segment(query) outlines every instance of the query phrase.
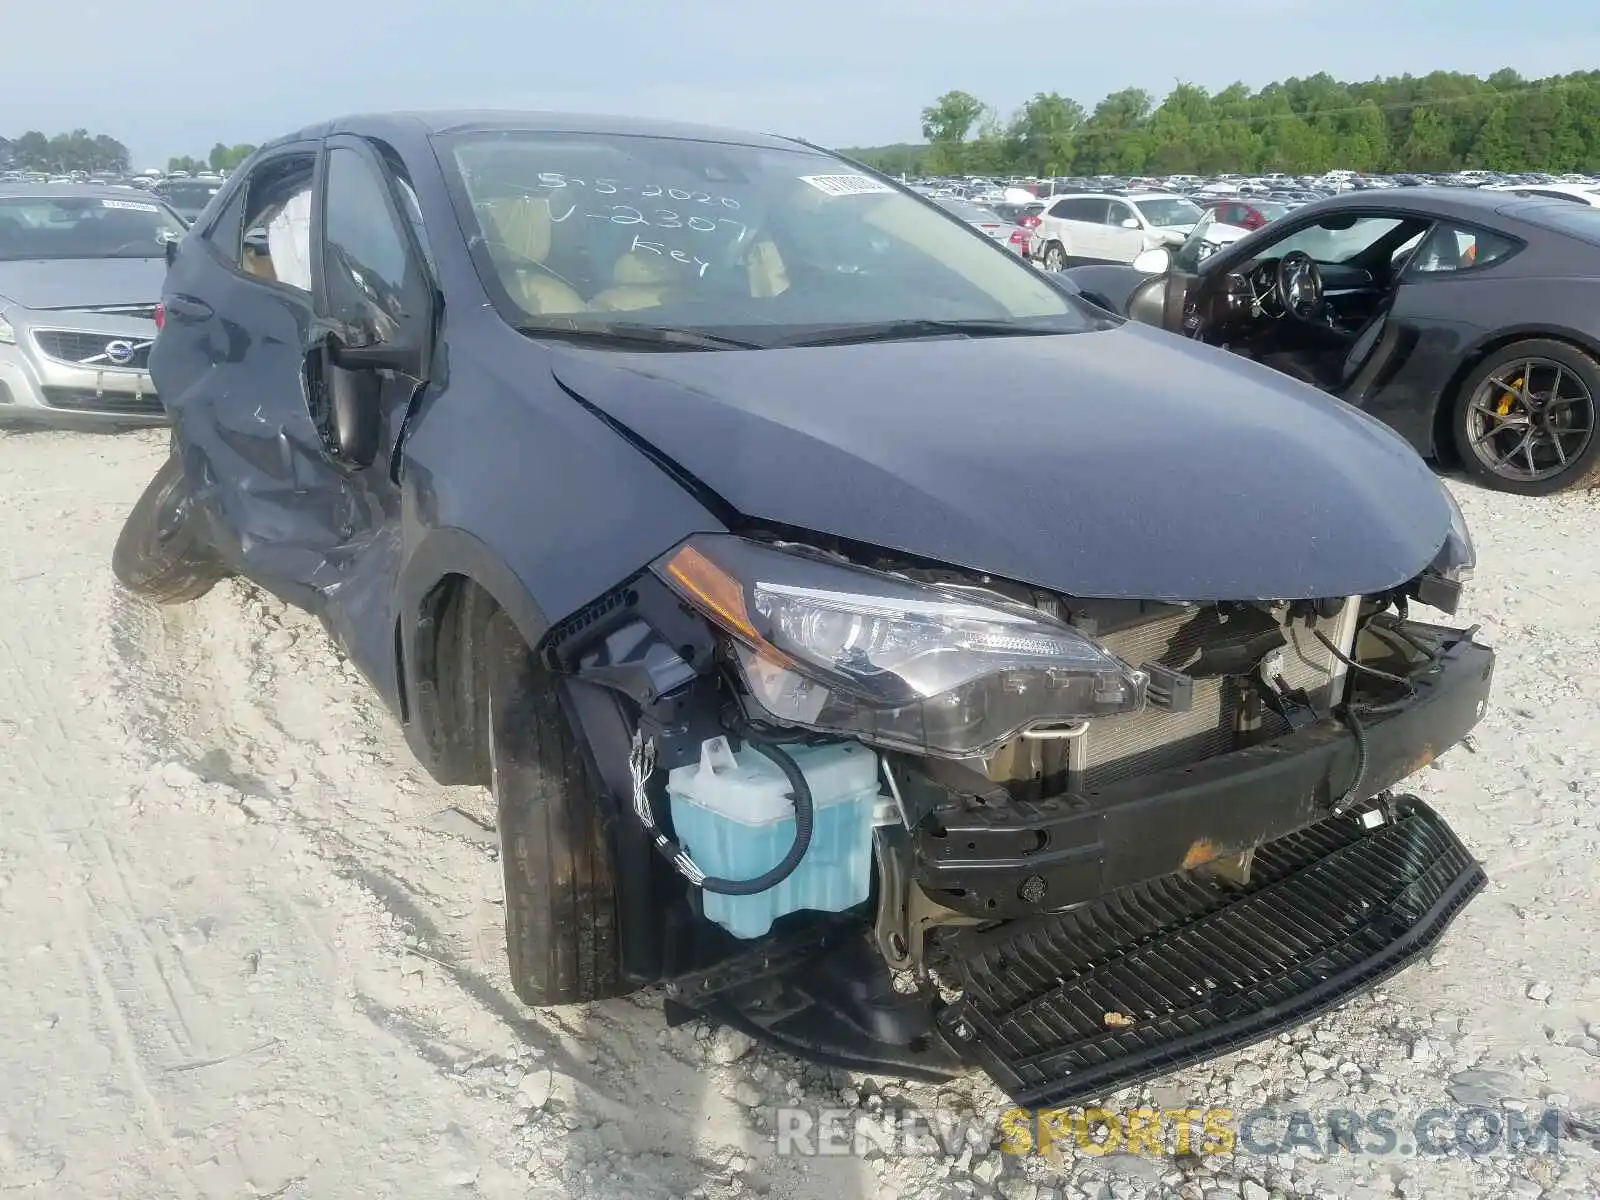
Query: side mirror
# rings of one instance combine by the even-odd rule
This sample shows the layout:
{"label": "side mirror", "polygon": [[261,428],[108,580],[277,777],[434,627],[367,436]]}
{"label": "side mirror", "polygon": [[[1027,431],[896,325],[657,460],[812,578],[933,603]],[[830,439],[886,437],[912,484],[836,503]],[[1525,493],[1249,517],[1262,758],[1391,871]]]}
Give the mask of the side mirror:
{"label": "side mirror", "polygon": [[353,350],[327,340],[308,351],[305,363],[306,387],[311,415],[328,455],[340,463],[362,468],[370,466],[376,457],[382,425],[382,380],[378,373],[381,348]]}
{"label": "side mirror", "polygon": [[1134,259],[1132,265],[1135,270],[1143,274],[1156,275],[1166,273],[1171,267],[1172,256],[1166,247],[1156,247],[1142,252]]}
{"label": "side mirror", "polygon": [[1127,229],[1140,229],[1140,222],[1135,218],[1129,217],[1122,220],[1121,227]]}
{"label": "side mirror", "polygon": [[179,247],[179,243],[178,239],[169,239],[165,241],[164,250],[164,255],[166,266],[170,269],[174,264],[177,258]]}

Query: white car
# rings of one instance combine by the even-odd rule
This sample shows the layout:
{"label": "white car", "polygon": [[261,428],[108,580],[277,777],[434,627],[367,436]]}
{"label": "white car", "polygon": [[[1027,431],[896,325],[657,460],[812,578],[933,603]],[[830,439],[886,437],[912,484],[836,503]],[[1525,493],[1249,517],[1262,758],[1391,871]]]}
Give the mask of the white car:
{"label": "white car", "polygon": [[1583,204],[1593,207],[1600,207],[1600,184],[1551,183],[1547,184],[1505,184],[1488,186],[1483,190],[1510,192],[1523,197],[1556,199]]}
{"label": "white car", "polygon": [[1181,245],[1201,215],[1201,209],[1189,198],[1172,193],[1142,192],[1093,193],[1071,193],[1052,198],[1033,233],[1031,254],[1048,270],[1062,270],[1072,259],[1131,264],[1142,252],[1157,247]]}

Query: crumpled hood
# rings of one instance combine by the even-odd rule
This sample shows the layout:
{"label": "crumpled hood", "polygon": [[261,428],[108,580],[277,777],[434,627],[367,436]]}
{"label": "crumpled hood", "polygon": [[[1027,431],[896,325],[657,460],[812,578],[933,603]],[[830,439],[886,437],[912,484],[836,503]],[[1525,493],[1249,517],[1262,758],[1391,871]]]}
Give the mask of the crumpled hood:
{"label": "crumpled hood", "polygon": [[1429,565],[1447,537],[1451,513],[1441,484],[1411,448],[1372,418],[1255,363],[1131,323],[1106,331],[1054,336],[936,340],[752,352],[615,353],[563,347],[554,350],[553,370],[565,388],[647,442],[747,517],[837,536],[1082,597],[1165,600],[1280,599],[1368,594],[1403,584]]}
{"label": "crumpled hood", "polygon": [[166,269],[164,257],[149,259],[78,259],[14,261],[0,262],[0,302],[7,301],[35,310],[80,308],[117,305],[153,304],[159,300]]}

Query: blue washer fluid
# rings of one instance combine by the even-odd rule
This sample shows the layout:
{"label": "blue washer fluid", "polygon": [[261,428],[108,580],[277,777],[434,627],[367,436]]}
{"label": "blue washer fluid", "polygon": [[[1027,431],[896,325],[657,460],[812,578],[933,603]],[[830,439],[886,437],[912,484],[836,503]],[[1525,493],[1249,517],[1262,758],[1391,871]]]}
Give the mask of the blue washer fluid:
{"label": "blue washer fluid", "polygon": [[[799,910],[843,911],[868,899],[871,880],[871,833],[879,787],[878,755],[857,742],[812,745],[786,744],[781,748],[794,759],[811,790],[814,814],[812,840],[793,874],[769,890],[746,897],[704,892],[704,914],[738,938],[754,938],[766,934],[777,917]],[[705,875],[735,880],[754,879],[784,860],[795,838],[795,820],[789,782],[776,763],[748,744],[735,754],[725,736],[704,741],[699,762],[670,770],[667,786],[676,838]]]}

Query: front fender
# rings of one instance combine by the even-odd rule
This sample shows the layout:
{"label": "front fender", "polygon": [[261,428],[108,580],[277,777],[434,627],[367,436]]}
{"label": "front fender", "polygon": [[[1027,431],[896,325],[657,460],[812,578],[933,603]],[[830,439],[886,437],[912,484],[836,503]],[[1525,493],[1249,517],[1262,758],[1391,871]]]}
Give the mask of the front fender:
{"label": "front fender", "polygon": [[604,595],[692,533],[726,531],[689,490],[560,387],[550,371],[548,350],[505,326],[476,330],[450,347],[450,385],[426,398],[406,439],[401,518],[404,550],[397,582],[395,639],[405,686],[403,702],[408,742],[437,779],[453,775],[447,710],[439,709],[438,679],[430,677],[438,634],[440,585],[458,576],[481,587],[512,619],[530,647],[537,647],[551,627]]}
{"label": "front fender", "polygon": [[1120,316],[1127,316],[1129,300],[1135,288],[1149,276],[1135,270],[1131,267],[1118,264],[1089,264],[1070,268],[1060,274],[1069,281],[1088,299]]}

